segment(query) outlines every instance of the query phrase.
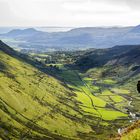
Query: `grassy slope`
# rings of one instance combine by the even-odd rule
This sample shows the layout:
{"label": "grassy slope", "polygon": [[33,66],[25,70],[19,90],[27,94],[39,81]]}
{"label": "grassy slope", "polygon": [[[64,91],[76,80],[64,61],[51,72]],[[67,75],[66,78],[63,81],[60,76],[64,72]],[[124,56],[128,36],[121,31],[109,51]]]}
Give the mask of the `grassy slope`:
{"label": "grassy slope", "polygon": [[86,134],[93,131],[89,125],[88,126],[88,121],[85,121],[84,118],[77,105],[78,102],[74,99],[75,95],[69,90],[64,87],[61,82],[46,74],[41,72],[36,68],[21,60],[8,55],[2,51],[0,51],[0,111],[0,127],[1,125],[0,133],[0,137],[4,139],[17,139],[17,140],[21,138],[26,139],[51,139],[56,138],[54,139],[78,138],[78,132],[83,133],[85,138]]}
{"label": "grassy slope", "polygon": [[123,130],[122,134],[119,135],[115,137],[110,139],[111,140],[139,140],[140,138],[140,127],[139,129],[140,125],[140,121],[137,121],[131,125]]}
{"label": "grassy slope", "polygon": [[[108,103],[109,102],[104,101],[104,99],[99,98],[96,96],[94,96],[94,92],[95,93],[84,80],[82,80],[78,74],[78,72],[71,70],[65,70],[62,72],[60,72],[60,77],[64,77],[63,78],[70,88],[72,88],[77,96],[77,100],[81,102],[82,103],[81,106],[82,108],[86,113],[94,116],[95,115],[99,117],[103,116],[102,117],[102,119],[106,120],[110,120],[117,119],[117,118],[127,116],[126,114],[118,111],[116,111],[112,108],[110,108],[106,107]],[[112,114],[114,115],[110,115],[110,113]]]}

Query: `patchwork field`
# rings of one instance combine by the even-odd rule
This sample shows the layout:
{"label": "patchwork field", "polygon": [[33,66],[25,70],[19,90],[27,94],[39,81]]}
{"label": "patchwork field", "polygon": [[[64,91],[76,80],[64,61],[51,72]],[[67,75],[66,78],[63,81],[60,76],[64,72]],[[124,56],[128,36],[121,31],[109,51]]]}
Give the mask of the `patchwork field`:
{"label": "patchwork field", "polygon": [[[103,84],[102,86],[96,85],[92,85],[94,81],[93,79],[85,77],[80,76],[77,71],[73,70],[63,70],[65,71],[61,71],[59,76],[62,78],[69,87],[72,91],[73,90],[77,97],[76,98],[80,103],[81,101],[81,108],[89,115],[97,116],[102,119],[106,120],[110,120],[119,118],[123,117],[127,117],[127,115],[125,111],[123,113],[123,111],[111,106],[113,101],[113,104],[117,103],[126,102],[126,106],[128,105],[127,103],[127,99],[126,99],[119,95],[115,94],[114,94],[110,91],[105,90],[101,93],[100,93],[103,87]],[[115,84],[111,80],[109,81],[108,79],[110,85]],[[105,100],[106,97],[109,100]],[[113,114],[113,116],[111,115],[109,114]],[[112,82],[110,84],[110,81]],[[99,92],[98,94],[96,93]],[[123,106],[124,108],[124,103]]]}

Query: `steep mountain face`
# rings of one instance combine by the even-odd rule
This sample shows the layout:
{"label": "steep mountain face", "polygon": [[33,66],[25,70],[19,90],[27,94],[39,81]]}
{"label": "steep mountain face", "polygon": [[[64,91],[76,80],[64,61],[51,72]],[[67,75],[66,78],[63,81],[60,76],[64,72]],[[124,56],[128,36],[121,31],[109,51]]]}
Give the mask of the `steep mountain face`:
{"label": "steep mountain face", "polygon": [[[40,71],[39,69],[25,61],[23,57],[20,57],[20,55],[16,55],[16,52],[9,47],[7,45],[0,41],[0,102],[0,137],[5,140],[12,139],[17,140],[21,139],[38,140],[46,140],[53,139],[62,140],[80,138],[88,136],[88,134],[93,132],[93,131],[88,121],[90,120],[85,121],[84,116],[80,110],[78,106],[78,102],[75,98],[75,94],[68,89],[64,87],[60,81],[45,73]],[[80,136],[80,133],[84,135]]]}
{"label": "steep mountain face", "polygon": [[0,40],[0,50],[8,54],[12,55],[17,54],[14,50]]}

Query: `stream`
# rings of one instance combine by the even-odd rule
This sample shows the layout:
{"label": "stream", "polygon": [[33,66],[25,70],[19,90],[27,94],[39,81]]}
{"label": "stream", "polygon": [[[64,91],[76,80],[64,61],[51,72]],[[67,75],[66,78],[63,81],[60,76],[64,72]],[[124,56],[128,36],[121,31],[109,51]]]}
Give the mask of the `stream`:
{"label": "stream", "polygon": [[[129,116],[130,117],[131,117],[130,123],[134,123],[132,122],[136,121],[140,119],[140,114],[133,113],[128,110]],[[118,130],[118,134],[120,134],[120,135],[124,132],[125,128],[119,128]],[[131,98],[129,102],[128,103],[128,107],[132,107],[133,108],[135,106],[131,105],[133,99]]]}

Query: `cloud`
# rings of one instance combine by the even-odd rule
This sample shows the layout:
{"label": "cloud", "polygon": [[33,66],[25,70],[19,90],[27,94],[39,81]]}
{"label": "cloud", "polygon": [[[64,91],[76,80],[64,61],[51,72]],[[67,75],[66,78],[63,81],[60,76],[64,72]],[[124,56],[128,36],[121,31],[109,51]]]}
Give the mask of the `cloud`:
{"label": "cloud", "polygon": [[111,3],[115,5],[116,5],[116,4],[121,6],[121,5],[125,6],[124,5],[129,7],[134,10],[140,10],[140,0],[99,0],[99,1]]}
{"label": "cloud", "polygon": [[63,6],[66,10],[67,9],[72,11],[89,12],[96,13],[111,12],[127,12],[131,9],[127,6],[125,6],[115,5],[111,3],[106,3],[99,1],[100,2],[90,1],[86,1],[85,3],[85,1],[80,3],[78,2],[74,2],[64,3]]}
{"label": "cloud", "polygon": [[33,25],[33,26],[37,25],[42,26],[100,26],[105,25],[109,26],[116,25],[135,25],[140,23],[140,1],[138,0],[0,0],[0,21],[1,19],[0,25],[15,25],[25,26],[29,25],[29,26]]}
{"label": "cloud", "polygon": [[16,17],[14,16],[16,15],[12,14],[12,10],[11,12],[9,5],[4,1],[0,0],[0,24],[4,26],[5,25],[6,26],[8,22],[9,22],[9,23],[14,21]]}
{"label": "cloud", "polygon": [[136,8],[138,10],[140,10],[140,1],[138,0],[127,0],[126,2],[131,8],[135,9]]}

